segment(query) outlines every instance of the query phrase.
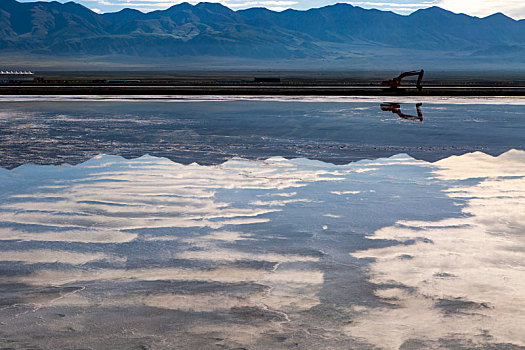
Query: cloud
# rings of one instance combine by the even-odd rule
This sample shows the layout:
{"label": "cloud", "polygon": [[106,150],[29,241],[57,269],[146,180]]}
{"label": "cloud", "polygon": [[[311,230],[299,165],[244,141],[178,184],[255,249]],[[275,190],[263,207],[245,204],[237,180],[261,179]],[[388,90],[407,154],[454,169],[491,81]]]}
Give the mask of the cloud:
{"label": "cloud", "polygon": [[395,8],[415,8],[417,9],[428,6],[432,6],[436,4],[436,2],[435,1],[431,2],[427,2],[405,3],[383,2],[356,1],[358,2],[353,1],[352,4],[355,5],[361,6],[386,7],[384,6]]}
{"label": "cloud", "polygon": [[498,12],[502,12],[507,15],[516,19],[520,19],[525,18],[525,2],[522,0],[441,0],[437,5],[445,9],[458,13],[464,13],[481,17],[485,17]]}
{"label": "cloud", "polygon": [[[116,0],[111,1],[103,0],[96,0],[99,5],[110,7],[115,10],[127,7],[138,9],[145,11],[163,10],[177,4],[181,3],[183,1],[168,1],[146,0],[132,0],[134,1]],[[225,1],[220,1],[221,4],[235,10],[256,7],[264,7],[276,11],[281,11],[290,8],[300,6],[299,1],[283,0],[269,0],[255,1],[251,0],[245,1],[231,1],[227,0]],[[194,5],[200,2],[195,0],[187,1]],[[92,9],[99,14],[101,10],[96,11]]]}
{"label": "cloud", "polygon": [[485,17],[498,12],[501,12],[516,19],[520,19],[525,18],[525,3],[521,0],[497,0],[493,1],[489,0],[444,0],[422,1],[404,1],[400,0],[396,1],[383,1],[378,0],[374,1],[349,1],[352,5],[359,6],[366,8],[376,8],[382,10],[390,10],[402,14],[408,14],[416,10],[434,6],[438,6],[444,9],[457,13],[464,13],[472,16]]}
{"label": "cloud", "polygon": [[385,11],[391,11],[395,12],[399,14],[409,14],[419,9],[431,7],[437,5],[437,1],[425,2],[396,2],[366,1],[351,1],[347,3],[368,9],[377,9]]}

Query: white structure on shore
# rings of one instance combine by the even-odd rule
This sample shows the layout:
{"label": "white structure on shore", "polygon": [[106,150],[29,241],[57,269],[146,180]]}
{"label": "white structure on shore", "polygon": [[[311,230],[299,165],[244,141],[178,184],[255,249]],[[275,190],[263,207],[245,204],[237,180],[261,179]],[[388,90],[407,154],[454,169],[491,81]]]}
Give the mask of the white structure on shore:
{"label": "white structure on shore", "polygon": [[0,83],[12,82],[33,81],[35,80],[35,76],[33,72],[29,71],[0,71]]}

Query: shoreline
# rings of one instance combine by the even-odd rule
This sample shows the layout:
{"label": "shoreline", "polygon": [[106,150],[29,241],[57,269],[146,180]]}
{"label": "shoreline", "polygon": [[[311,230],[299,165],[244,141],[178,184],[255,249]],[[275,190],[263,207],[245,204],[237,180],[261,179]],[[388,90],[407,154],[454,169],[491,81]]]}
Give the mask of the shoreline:
{"label": "shoreline", "polygon": [[424,87],[422,91],[418,91],[415,87],[405,87],[393,90],[378,86],[353,86],[349,87],[337,86],[291,86],[265,85],[261,86],[247,85],[213,86],[191,85],[161,86],[133,85],[120,85],[116,86],[106,85],[93,86],[89,85],[62,86],[50,85],[0,85],[0,96],[25,95],[185,95],[189,96],[204,95],[217,95],[221,96],[234,95],[259,96],[525,96],[525,87],[473,87],[465,86],[443,87]]}

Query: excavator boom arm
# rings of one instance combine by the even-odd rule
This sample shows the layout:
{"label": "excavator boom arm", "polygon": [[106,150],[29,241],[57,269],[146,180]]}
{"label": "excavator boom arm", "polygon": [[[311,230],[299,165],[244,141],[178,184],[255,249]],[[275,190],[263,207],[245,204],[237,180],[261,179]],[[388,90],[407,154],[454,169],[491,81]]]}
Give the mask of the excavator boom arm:
{"label": "excavator boom arm", "polygon": [[417,85],[417,87],[420,91],[422,88],[422,81],[424,74],[424,70],[420,70],[422,71],[413,71],[405,72],[401,74],[397,77],[391,80],[385,81],[382,82],[382,85],[391,87],[392,88],[396,88],[400,86],[401,84],[402,79],[409,76],[418,76]]}

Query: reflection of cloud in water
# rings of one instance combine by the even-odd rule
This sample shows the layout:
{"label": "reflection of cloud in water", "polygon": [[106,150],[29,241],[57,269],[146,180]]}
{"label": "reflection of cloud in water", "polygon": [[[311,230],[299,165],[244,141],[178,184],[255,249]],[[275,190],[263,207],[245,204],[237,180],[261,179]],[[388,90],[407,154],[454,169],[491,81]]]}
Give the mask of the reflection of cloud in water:
{"label": "reflection of cloud in water", "polygon": [[206,243],[209,245],[217,241],[229,242],[233,242],[243,240],[247,240],[251,239],[252,235],[248,233],[235,232],[227,231],[214,231],[208,234],[190,238],[183,238],[176,236],[163,236],[143,235],[141,238],[147,241],[178,241],[191,244],[197,245],[201,245],[202,243]]}
{"label": "reflection of cloud in water", "polygon": [[330,193],[335,194],[340,196],[344,195],[353,194],[358,194],[361,192],[359,191],[333,191]]}
{"label": "reflection of cloud in water", "polygon": [[129,280],[138,279],[146,281],[156,281],[160,280],[179,281],[212,281],[226,283],[251,282],[270,282],[306,284],[321,284],[323,280],[322,272],[310,270],[306,271],[288,269],[280,269],[276,271],[262,271],[257,269],[243,268],[219,268],[207,270],[174,268],[144,268],[142,269],[113,269],[91,270],[56,270],[42,269],[28,276],[1,278],[0,281],[14,281],[27,284],[36,285],[52,285],[56,286],[79,282],[94,281]]}
{"label": "reflection of cloud in water", "polygon": [[[264,215],[280,209],[260,207],[265,206],[283,206],[288,203],[306,201],[306,199],[294,199],[267,202],[259,201],[253,202],[251,206],[242,208],[229,203],[217,201],[214,197],[216,191],[223,189],[264,190],[279,190],[305,186],[307,182],[338,180],[338,174],[321,168],[305,170],[281,158],[275,158],[262,163],[256,163],[239,160],[231,161],[219,166],[207,167],[194,164],[186,166],[174,163],[168,160],[145,157],[125,163],[121,166],[119,157],[104,157],[87,162],[82,168],[88,172],[86,177],[58,180],[51,185],[38,187],[35,193],[11,195],[10,202],[0,205],[3,221],[12,224],[9,228],[0,228],[0,239],[7,240],[17,239],[26,240],[94,242],[126,242],[136,238],[136,234],[125,231],[148,228],[191,227],[205,227],[218,228],[228,225],[250,224],[268,222]],[[43,226],[46,230],[31,231],[28,225]],[[17,229],[13,224],[25,225]]]}
{"label": "reflection of cloud in water", "polygon": [[[317,165],[306,167],[278,158],[260,162],[233,160],[219,166],[179,165],[167,160],[148,157],[128,161],[117,157],[103,156],[76,167],[56,167],[61,175],[48,177],[38,173],[41,167],[24,167],[14,170],[15,182],[26,177],[37,177],[35,188],[15,186],[0,206],[1,221],[0,236],[6,246],[15,240],[44,242],[57,244],[61,242],[137,244],[147,248],[159,244],[174,244],[168,255],[177,261],[190,261],[194,267],[162,266],[161,258],[151,267],[125,267],[127,259],[104,253],[83,253],[61,250],[33,250],[4,252],[0,261],[25,264],[38,264],[28,273],[0,276],[0,284],[26,286],[29,291],[22,294],[26,304],[44,308],[127,308],[148,307],[157,309],[199,313],[228,312],[243,318],[268,314],[270,322],[264,329],[270,329],[274,320],[278,324],[288,319],[287,313],[307,310],[320,304],[318,294],[324,282],[323,272],[309,264],[319,262],[319,255],[311,256],[312,252],[247,251],[224,245],[257,240],[252,233],[237,231],[244,226],[269,222],[268,214],[281,211],[283,206],[312,202],[287,189],[305,187],[309,183],[318,181],[331,182],[342,180],[341,174],[335,170]],[[101,290],[118,283],[132,284],[141,282],[158,283],[208,284],[206,291],[194,295],[188,289],[182,293],[158,291],[154,288],[99,294],[88,287],[77,292],[42,298],[35,290],[100,285]],[[240,199],[220,193],[235,193],[242,190],[270,196],[256,200],[255,194]],[[239,294],[232,293],[230,285],[247,284]],[[51,321],[48,329],[63,329],[63,324]],[[55,262],[71,265],[57,267],[48,265]],[[172,229],[185,230],[183,235],[174,234]],[[225,225],[235,226],[235,230],[222,229]],[[131,253],[128,263],[136,258]],[[151,260],[160,258],[153,253]],[[260,286],[253,290],[248,285]]]}
{"label": "reflection of cloud in water", "polygon": [[[50,226],[48,231],[29,232],[22,229],[4,228],[0,228],[0,240],[12,240],[35,241],[58,242],[73,242],[96,243],[122,243],[134,240],[137,236],[137,234],[124,232],[113,230],[92,229],[88,230],[72,230],[68,229],[63,231],[54,231],[58,226]],[[21,224],[27,224],[23,221],[17,221]],[[18,216],[16,219],[20,220],[22,216]],[[5,216],[3,212],[1,216]]]}
{"label": "reflection of cloud in water", "polygon": [[263,254],[251,253],[235,251],[235,250],[222,249],[220,250],[192,251],[186,251],[176,255],[177,257],[183,259],[211,260],[218,261],[226,261],[249,260],[259,261],[278,262],[292,262],[301,261],[305,262],[308,261],[315,262],[319,261],[319,258],[310,256],[304,256],[293,254],[277,254],[273,253],[267,254]]}
{"label": "reflection of cloud in water", "polygon": [[512,176],[524,176],[525,151],[511,150],[497,157],[493,157],[489,155],[480,152],[476,152],[459,156],[452,156],[434,163],[438,166],[436,173],[439,177],[445,180],[460,180],[474,178],[478,178]]}
{"label": "reflection of cloud in water", "polygon": [[227,295],[223,293],[199,294],[201,295],[166,293],[146,293],[128,294],[124,296],[108,298],[101,300],[92,300],[76,293],[69,295],[58,300],[53,300],[51,306],[78,306],[82,307],[91,306],[105,307],[112,306],[127,307],[142,305],[165,309],[202,312],[226,311],[233,308],[250,307],[259,307],[263,309],[280,310],[286,312],[310,309],[321,303],[317,295],[319,291],[322,280],[314,281],[315,277],[321,277],[317,275],[307,283],[295,283],[294,279],[284,282],[280,281],[257,280],[265,283],[272,282],[271,291],[267,290],[260,292],[247,293],[236,295]]}
{"label": "reflection of cloud in water", "polygon": [[370,267],[371,281],[378,284],[403,286],[378,290],[376,294],[397,308],[387,307],[361,310],[361,315],[347,331],[354,336],[362,337],[379,346],[395,349],[410,339],[425,340],[435,342],[447,337],[467,338],[475,343],[480,342],[511,343],[525,346],[525,334],[522,329],[525,324],[525,258],[525,151],[511,151],[496,158],[479,153],[449,158],[436,163],[435,173],[441,178],[449,181],[475,179],[480,182],[474,185],[460,183],[446,190],[449,197],[467,199],[463,217],[432,222],[420,221],[400,221],[396,225],[378,230],[372,238],[405,241],[415,240],[413,244],[395,246],[358,252],[351,255],[361,258],[370,257],[376,260]]}
{"label": "reflection of cloud in water", "polygon": [[102,253],[82,253],[58,250],[41,249],[41,250],[8,251],[2,251],[0,257],[0,261],[21,262],[26,264],[49,263],[60,263],[76,265],[82,265],[89,262],[106,260],[107,261],[115,261],[124,262],[125,259]]}
{"label": "reflection of cloud in water", "polygon": [[[525,152],[512,151],[496,158],[477,153],[446,159],[434,164],[417,161],[405,155],[338,166],[315,161],[274,158],[264,161],[231,160],[219,166],[181,165],[162,158],[146,157],[130,160],[105,155],[75,167],[48,167],[26,166],[0,174],[8,185],[0,189],[0,236],[2,269],[14,272],[0,275],[0,285],[14,288],[11,306],[0,311],[0,320],[17,335],[43,313],[83,315],[71,323],[80,330],[87,324],[83,317],[126,310],[130,319],[143,307],[149,323],[151,315],[167,315],[165,319],[188,320],[183,331],[160,327],[152,333],[184,339],[224,339],[224,347],[291,348],[293,344],[280,341],[307,339],[299,348],[360,348],[359,339],[380,347],[397,348],[413,339],[428,346],[443,347],[442,339],[480,342],[525,344],[520,326],[525,324],[524,264],[525,194]],[[68,329],[68,322],[50,317],[44,322],[46,331]],[[363,265],[370,273],[369,280],[358,273]],[[376,231],[369,241],[362,236]],[[363,250],[364,241],[373,249]],[[17,317],[6,317],[8,309]],[[375,259],[357,261],[353,257]]]}

